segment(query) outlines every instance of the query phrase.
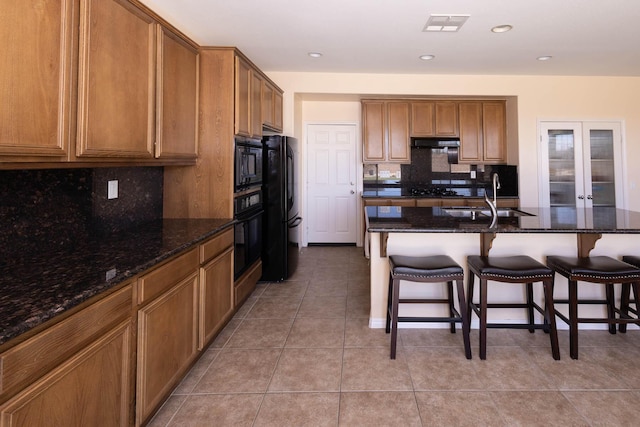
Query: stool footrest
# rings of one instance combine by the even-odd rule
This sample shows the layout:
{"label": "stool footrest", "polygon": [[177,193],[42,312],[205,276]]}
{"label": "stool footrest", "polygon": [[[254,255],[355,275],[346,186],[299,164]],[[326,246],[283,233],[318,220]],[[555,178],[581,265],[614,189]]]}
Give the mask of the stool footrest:
{"label": "stool footrest", "polygon": [[410,317],[404,316],[406,317],[398,317],[397,320],[399,322],[421,322],[425,323],[434,322],[439,322],[458,323],[462,322],[462,318],[438,317]]}
{"label": "stool footrest", "polygon": [[487,323],[486,326],[488,328],[493,328],[500,329],[504,328],[511,329],[542,329],[548,331],[550,327],[548,324],[533,324],[511,323]]}
{"label": "stool footrest", "polygon": [[398,303],[449,303],[449,299],[427,299],[422,298],[418,299],[399,299]]}

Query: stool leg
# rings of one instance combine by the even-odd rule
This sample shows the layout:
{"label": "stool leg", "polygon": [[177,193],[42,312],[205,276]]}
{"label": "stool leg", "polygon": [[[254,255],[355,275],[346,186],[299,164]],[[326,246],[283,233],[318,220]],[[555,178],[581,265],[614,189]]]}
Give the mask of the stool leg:
{"label": "stool leg", "polygon": [[[453,282],[448,280],[447,284],[447,288],[448,300],[450,317],[452,318],[455,316],[454,311],[453,287]],[[453,322],[450,322],[450,329],[451,333],[455,333],[456,329],[455,322],[451,321]]]}
{"label": "stool leg", "polygon": [[[629,317],[629,309],[630,293],[631,283],[622,283],[621,288],[621,299],[620,310],[622,314],[621,317],[624,318]],[[626,332],[627,327],[626,323],[620,323],[619,330],[622,334]],[[634,291],[635,294],[635,288]]]}
{"label": "stool leg", "polygon": [[397,331],[398,323],[398,316],[399,294],[399,289],[400,279],[394,279],[392,288],[393,288],[392,298],[391,321],[391,347],[390,358],[395,360],[396,356]]}
{"label": "stool leg", "polygon": [[486,357],[486,338],[487,332],[487,280],[481,277],[480,280],[480,346],[480,359],[485,361]]}
{"label": "stool leg", "polygon": [[556,360],[560,360],[560,356],[559,347],[556,324],[554,303],[553,296],[553,279],[549,280],[543,282],[545,302],[545,323],[550,324],[549,331],[553,358]]}
{"label": "stool leg", "polygon": [[607,304],[607,315],[609,323],[609,334],[616,334],[615,310],[614,291],[614,287],[612,283],[605,284],[605,288]]}
{"label": "stool leg", "polygon": [[471,323],[472,315],[472,303],[474,291],[474,286],[475,276],[473,272],[469,271],[468,278],[467,299],[468,301],[466,305],[467,315],[467,316],[469,320],[469,324]]}
{"label": "stool leg", "polygon": [[[527,300],[527,304],[529,325],[532,326],[534,325],[534,318],[533,295],[533,285],[532,283],[528,283],[526,284]],[[528,329],[530,333],[534,333],[536,329],[532,327]]]}
{"label": "stool leg", "polygon": [[[640,290],[640,282],[633,282],[631,286],[632,286],[634,294],[634,300],[636,307],[636,311],[638,311],[638,304],[640,301],[638,298],[640,294],[639,292]],[[639,326],[640,326],[640,315],[636,317],[639,320],[635,323]]]}
{"label": "stool leg", "polygon": [[570,357],[573,359],[578,359],[578,314],[577,291],[577,281],[568,279],[569,293],[569,312],[570,344]]}
{"label": "stool leg", "polygon": [[465,355],[468,360],[472,358],[471,352],[469,332],[470,334],[470,321],[469,316],[466,309],[466,299],[464,293],[464,287],[463,280],[456,280],[458,299],[459,306],[462,319],[462,324],[463,338],[465,350]]}
{"label": "stool leg", "polygon": [[386,327],[385,329],[386,333],[390,333],[391,321],[391,315],[392,299],[393,279],[391,274],[390,273],[389,280],[388,291],[387,310],[387,314]]}

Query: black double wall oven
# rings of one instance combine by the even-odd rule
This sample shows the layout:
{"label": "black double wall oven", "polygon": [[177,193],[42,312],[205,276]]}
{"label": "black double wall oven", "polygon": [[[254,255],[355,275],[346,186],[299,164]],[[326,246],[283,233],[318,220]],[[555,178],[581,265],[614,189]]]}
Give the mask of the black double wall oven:
{"label": "black double wall oven", "polygon": [[235,280],[239,277],[261,257],[262,247],[263,198],[262,191],[262,142],[257,140],[235,137],[235,162],[234,173],[235,181],[234,208],[234,216],[237,221],[235,228],[235,263],[234,274]]}

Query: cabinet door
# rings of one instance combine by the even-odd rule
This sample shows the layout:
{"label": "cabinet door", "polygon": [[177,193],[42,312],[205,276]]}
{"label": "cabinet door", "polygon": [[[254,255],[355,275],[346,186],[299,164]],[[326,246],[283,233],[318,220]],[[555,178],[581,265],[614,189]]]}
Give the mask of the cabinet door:
{"label": "cabinet door", "polygon": [[454,137],[458,136],[458,107],[456,102],[451,102],[448,101],[444,102],[435,102],[435,136],[450,137]]}
{"label": "cabinet door", "polygon": [[274,127],[274,94],[275,90],[272,85],[265,81],[263,81],[262,90],[262,114],[263,124],[270,127]]}
{"label": "cabinet door", "polygon": [[434,121],[435,113],[435,104],[432,102],[413,102],[411,105],[411,136],[418,137],[431,137],[435,135],[435,125]]}
{"label": "cabinet door", "polygon": [[409,102],[391,102],[387,104],[388,112],[388,153],[387,160],[391,162],[397,162],[410,163],[410,154],[409,113]]}
{"label": "cabinet door", "polygon": [[157,130],[156,157],[163,158],[197,158],[197,127],[199,56],[196,49],[165,28],[158,26],[158,42],[157,109]]}
{"label": "cabinet door", "polygon": [[[6,1],[2,3],[2,24],[0,28],[0,41],[3,52],[0,56],[0,149],[0,156],[47,156],[46,161],[65,159],[70,146],[73,109],[75,94],[73,86],[73,60],[77,39],[77,0],[47,1],[24,0],[20,1]],[[8,161],[20,158],[12,157]]]}
{"label": "cabinet door", "polygon": [[365,163],[378,163],[386,160],[385,151],[385,105],[383,101],[367,101],[362,103],[363,129],[363,159]]}
{"label": "cabinet door", "polygon": [[233,312],[234,307],[233,252],[233,247],[230,247],[224,252],[205,265],[200,270],[200,322],[199,349],[204,348],[222,328]]}
{"label": "cabinet door", "polygon": [[483,155],[485,163],[506,163],[507,158],[506,147],[506,110],[504,102],[482,102],[482,109],[483,139]]}
{"label": "cabinet door", "polygon": [[129,414],[131,395],[131,384],[129,380],[131,350],[131,321],[126,321],[110,331],[32,385],[22,391],[0,407],[0,427],[19,426],[127,426],[132,424]]}
{"label": "cabinet door", "polygon": [[257,138],[261,138],[262,134],[262,84],[263,80],[257,72],[251,71],[251,80],[250,91],[251,89],[250,108],[251,136]]}
{"label": "cabinet door", "polygon": [[273,126],[274,130],[279,131],[283,131],[283,94],[276,90],[274,92],[273,111],[273,115],[274,119]]}
{"label": "cabinet door", "polygon": [[235,81],[235,135],[251,136],[250,108],[251,102],[250,103],[251,92],[250,88],[251,82],[251,68],[249,64],[239,57],[236,58]]}
{"label": "cabinet door", "polygon": [[482,104],[479,102],[462,102],[458,104],[459,112],[459,127],[460,137],[459,162],[480,163],[483,161],[483,150],[482,146],[483,142],[482,119]]}
{"label": "cabinet door", "polygon": [[138,341],[136,415],[138,424],[144,422],[181,378],[197,354],[197,296],[198,276],[195,272],[138,311]]}
{"label": "cabinet door", "polygon": [[124,0],[81,0],[81,39],[80,44],[78,142],[75,153],[79,157],[106,157],[153,158],[155,119],[155,24],[151,17]]}

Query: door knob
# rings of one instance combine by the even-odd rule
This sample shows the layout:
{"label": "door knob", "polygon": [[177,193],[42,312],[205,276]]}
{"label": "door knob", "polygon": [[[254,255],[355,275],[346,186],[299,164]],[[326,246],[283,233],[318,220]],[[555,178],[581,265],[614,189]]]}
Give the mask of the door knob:
{"label": "door knob", "polygon": [[353,190],[350,191],[351,194],[355,194],[355,191]]}
{"label": "door knob", "polygon": [[587,195],[587,199],[590,200],[594,199],[593,198],[592,195]]}
{"label": "door knob", "polygon": [[579,195],[578,198],[578,199],[583,200],[584,198],[584,196],[583,195]]}

